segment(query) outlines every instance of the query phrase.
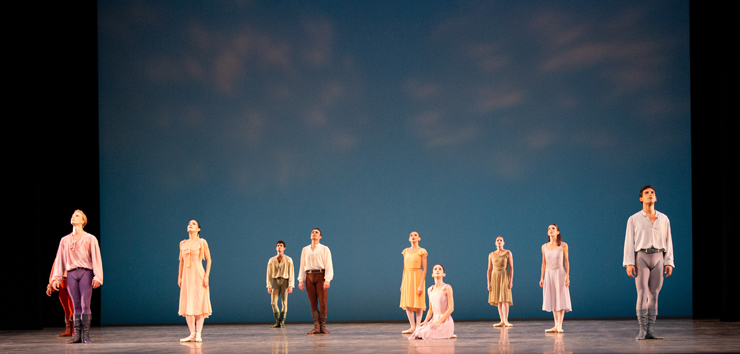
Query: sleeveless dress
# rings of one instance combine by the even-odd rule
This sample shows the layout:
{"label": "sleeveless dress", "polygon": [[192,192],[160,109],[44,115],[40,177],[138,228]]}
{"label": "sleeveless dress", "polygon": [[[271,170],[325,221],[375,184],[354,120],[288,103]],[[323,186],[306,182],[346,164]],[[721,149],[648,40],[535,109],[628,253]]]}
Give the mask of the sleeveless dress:
{"label": "sleeveless dress", "polygon": [[454,333],[454,322],[451,316],[446,319],[438,328],[431,328],[431,324],[442,316],[447,310],[448,300],[445,291],[448,284],[445,284],[444,286],[434,293],[432,292],[433,286],[428,289],[430,306],[433,312],[433,317],[423,325],[417,328],[412,335],[408,337],[409,340],[418,339],[448,339],[453,337]]}
{"label": "sleeveless dress", "polygon": [[181,289],[178,314],[181,316],[196,315],[201,315],[207,318],[212,314],[212,310],[210,300],[210,285],[207,287],[203,287],[203,280],[205,276],[205,271],[202,264],[202,260],[205,259],[204,246],[208,243],[203,239],[199,239],[196,245],[186,246],[186,240],[181,241],[180,246],[180,260],[184,261],[182,273]]}
{"label": "sleeveless dress", "polygon": [[423,290],[420,295],[416,292],[421,283],[422,289],[425,287],[424,271],[422,269],[422,256],[428,253],[425,249],[421,248],[416,252],[411,252],[410,249],[405,249],[402,253],[404,256],[404,270],[402,280],[401,292],[400,307],[405,309],[408,308],[426,310],[425,296]]}
{"label": "sleeveless dress", "polygon": [[509,251],[501,255],[496,255],[492,251],[489,255],[489,264],[493,261],[493,265],[491,275],[491,290],[489,293],[489,303],[494,306],[496,306],[502,302],[508,303],[510,306],[513,305],[511,289],[508,287],[509,283],[509,275],[507,269],[509,262]]}
{"label": "sleeveless dress", "polygon": [[545,252],[546,268],[543,280],[543,305],[542,309],[549,312],[563,310],[567,312],[572,310],[569,292],[569,288],[565,286],[566,273],[563,267],[563,250],[561,245],[554,250],[548,250],[546,244],[544,247]]}

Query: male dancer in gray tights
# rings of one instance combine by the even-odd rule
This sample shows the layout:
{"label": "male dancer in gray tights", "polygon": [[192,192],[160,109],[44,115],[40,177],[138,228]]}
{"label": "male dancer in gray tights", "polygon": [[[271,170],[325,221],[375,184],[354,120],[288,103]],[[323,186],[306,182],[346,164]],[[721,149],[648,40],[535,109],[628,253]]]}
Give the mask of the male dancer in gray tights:
{"label": "male dancer in gray tights", "polygon": [[655,210],[656,194],[653,186],[647,185],[641,189],[639,199],[643,205],[643,209],[628,219],[625,239],[623,264],[628,275],[634,278],[637,290],[637,300],[636,311],[640,329],[637,340],[652,339],[664,339],[655,334],[654,329],[658,306],[658,295],[663,283],[663,276],[668,277],[672,274],[674,263],[672,240],[669,220],[666,215]]}

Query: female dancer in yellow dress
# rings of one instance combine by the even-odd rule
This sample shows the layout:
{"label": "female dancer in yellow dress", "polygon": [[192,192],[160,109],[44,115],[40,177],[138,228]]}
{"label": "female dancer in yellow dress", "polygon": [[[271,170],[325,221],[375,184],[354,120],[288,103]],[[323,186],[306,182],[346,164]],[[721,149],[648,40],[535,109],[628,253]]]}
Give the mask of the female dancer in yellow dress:
{"label": "female dancer in yellow dress", "polygon": [[[211,266],[211,258],[209,248],[206,240],[199,237],[200,225],[196,220],[191,220],[188,225],[187,230],[189,234],[189,239],[180,242],[180,255],[178,285],[181,289],[178,315],[185,316],[190,332],[189,336],[180,340],[181,342],[202,341],[201,335],[204,319],[212,314],[210,299],[209,278]],[[206,269],[204,270],[202,263],[202,259],[206,259]]]}
{"label": "female dancer in yellow dress", "polygon": [[[409,240],[411,247],[405,249],[402,253],[404,257],[404,269],[401,287],[400,289],[401,293],[400,307],[406,310],[407,315],[410,325],[410,329],[401,332],[405,334],[413,333],[420,323],[422,319],[422,314],[426,307],[424,291],[425,287],[425,280],[427,269],[427,251],[419,247],[420,235],[415,231],[409,235]],[[414,320],[414,314],[416,314],[416,318]]]}
{"label": "female dancer in yellow dress", "polygon": [[514,326],[508,322],[509,306],[513,305],[511,291],[513,284],[513,257],[511,251],[503,249],[505,243],[503,236],[498,236],[495,241],[497,250],[489,254],[487,278],[488,278],[489,302],[492,306],[497,306],[501,321],[493,327],[510,327]]}

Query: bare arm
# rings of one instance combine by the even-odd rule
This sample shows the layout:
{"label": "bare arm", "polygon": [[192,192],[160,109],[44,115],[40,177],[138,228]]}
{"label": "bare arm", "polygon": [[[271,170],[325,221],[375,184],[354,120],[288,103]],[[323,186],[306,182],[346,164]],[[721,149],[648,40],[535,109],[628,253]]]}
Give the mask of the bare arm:
{"label": "bare arm", "polygon": [[210,270],[211,270],[212,261],[209,248],[207,243],[204,239],[203,241],[204,247],[204,254],[206,262],[206,266],[205,275],[203,281],[203,285],[204,287],[208,287]]}
{"label": "bare arm", "polygon": [[425,284],[423,280],[424,279],[426,278],[427,270],[427,255],[426,253],[421,255],[422,261],[422,271],[423,269],[422,281],[419,284],[417,290],[417,294],[419,295],[423,294]]}
{"label": "bare arm", "polygon": [[493,267],[492,260],[492,256],[493,255],[489,254],[488,262],[487,277],[488,291],[490,291],[492,290],[491,281],[491,274]]}
{"label": "bare arm", "polygon": [[184,262],[182,257],[180,257],[179,264],[178,281],[178,286],[181,287],[182,279],[183,262]]}
{"label": "bare arm", "polygon": [[544,275],[546,268],[546,263],[545,250],[546,244],[544,244],[541,248],[542,253],[542,257],[541,276],[539,284],[542,288],[544,284]]}
{"label": "bare arm", "polygon": [[563,251],[564,259],[563,257],[565,272],[566,270],[565,285],[567,288],[570,284],[569,275],[569,255],[568,251],[569,249],[567,244],[563,242],[562,244],[563,246]]}
{"label": "bare arm", "polygon": [[513,265],[513,255],[511,251],[509,251],[509,258],[508,256],[509,264],[509,288],[511,289],[513,286],[513,272],[514,274]]}

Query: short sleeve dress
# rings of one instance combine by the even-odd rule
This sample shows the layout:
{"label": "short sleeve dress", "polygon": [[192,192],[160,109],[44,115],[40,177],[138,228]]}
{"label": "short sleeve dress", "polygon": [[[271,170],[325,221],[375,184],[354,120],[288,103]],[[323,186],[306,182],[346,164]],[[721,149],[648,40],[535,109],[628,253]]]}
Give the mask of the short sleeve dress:
{"label": "short sleeve dress", "polygon": [[419,284],[424,290],[425,286],[424,272],[422,269],[422,257],[428,253],[425,249],[421,248],[417,251],[413,252],[408,248],[401,253],[404,255],[404,270],[402,280],[401,292],[400,307],[406,309],[417,309],[426,310],[425,295],[423,290],[419,295],[417,291]]}
{"label": "short sleeve dress", "polygon": [[495,252],[490,252],[488,260],[489,264],[493,261],[493,265],[491,275],[491,290],[489,294],[489,303],[494,306],[496,306],[502,302],[508,303],[510,306],[513,305],[511,289],[508,287],[509,283],[509,275],[507,271],[507,267],[509,263],[509,252],[506,252],[501,255],[496,255]]}
{"label": "short sleeve dress", "polygon": [[209,317],[212,313],[210,298],[210,285],[207,287],[203,287],[203,280],[205,276],[205,271],[201,261],[205,259],[205,252],[204,248],[208,246],[205,239],[200,239],[195,245],[187,246],[186,240],[180,241],[180,260],[184,262],[182,272],[181,289],[178,314],[181,316],[200,316]]}

